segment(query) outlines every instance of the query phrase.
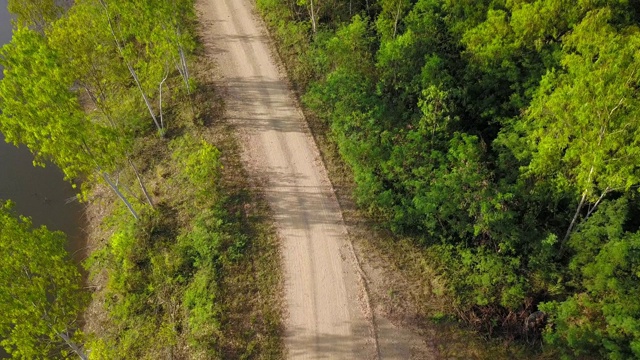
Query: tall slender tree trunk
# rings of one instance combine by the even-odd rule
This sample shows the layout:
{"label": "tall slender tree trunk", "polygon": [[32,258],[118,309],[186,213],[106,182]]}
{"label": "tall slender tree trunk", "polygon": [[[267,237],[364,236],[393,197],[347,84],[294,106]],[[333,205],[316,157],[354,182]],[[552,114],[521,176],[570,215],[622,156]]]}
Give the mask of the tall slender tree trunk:
{"label": "tall slender tree trunk", "polygon": [[400,16],[401,10],[401,0],[399,0],[398,3],[395,19],[394,24],[394,30],[393,37],[395,40],[397,33],[397,28]]}
{"label": "tall slender tree trunk", "polygon": [[[135,70],[125,58],[125,62],[141,94],[147,108],[158,131],[163,131],[161,124],[159,122],[147,96],[142,87],[136,72]],[[124,58],[124,53],[121,48],[121,53]]]}
{"label": "tall slender tree trunk", "polygon": [[310,0],[310,12],[312,24],[312,29],[314,36],[317,32],[316,19],[315,13],[314,4],[313,0]]}
{"label": "tall slender tree trunk", "polygon": [[[105,116],[109,122],[110,126],[116,130],[120,132],[121,136],[125,136],[121,128],[117,125],[109,111],[105,106],[101,106],[96,97],[91,90],[85,83],[83,86],[95,105]],[[128,162],[132,168],[137,179],[139,185],[149,205],[153,208],[155,207],[148,193],[145,185],[135,165],[128,154],[126,156]],[[161,113],[161,121],[162,119],[162,111]]]}
{"label": "tall slender tree trunk", "polygon": [[88,360],[88,357],[81,347],[73,342],[70,338],[66,333],[59,333],[58,335],[62,338],[67,345],[68,346],[72,349],[72,351],[78,355],[80,359],[84,360]]}
{"label": "tall slender tree trunk", "polygon": [[104,171],[102,169],[95,159],[96,159],[88,145],[83,141],[84,149],[90,156],[94,161],[96,167],[96,171],[100,174],[107,183],[118,197],[125,205],[135,219],[139,221],[139,216],[131,204],[121,192],[116,184],[114,184],[109,175]]}
{"label": "tall slender tree trunk", "polygon": [[603,199],[611,190],[611,189],[608,185],[607,187],[602,193],[594,205],[590,207],[585,217],[584,221],[586,221],[596,209]]}
{"label": "tall slender tree trunk", "polygon": [[[72,341],[70,336],[68,334],[69,330],[65,328],[64,332],[55,332],[65,343],[75,353],[83,360],[88,360],[88,357],[84,351],[81,346]],[[46,309],[42,309],[43,313],[43,317],[48,323],[46,324],[49,328],[53,330],[53,325],[52,320]],[[25,273],[31,282],[32,281],[32,277],[29,271],[25,269]],[[38,309],[39,308],[32,300],[31,304],[34,308]]]}
{"label": "tall slender tree trunk", "polygon": [[181,34],[180,30],[177,25],[175,29],[177,37],[177,45],[179,57],[179,63],[177,67],[184,81],[187,90],[187,94],[189,95],[191,94],[190,83],[190,76],[187,64],[186,57],[182,44],[180,40]]}
{"label": "tall slender tree trunk", "polygon": [[155,208],[155,207],[149,195],[145,185],[144,184],[135,165],[129,156],[127,156],[127,159],[134,172],[138,182],[147,201],[149,205],[153,208]]}
{"label": "tall slender tree trunk", "polygon": [[162,104],[163,106],[163,86],[165,82],[168,77],[169,73],[167,70],[164,77],[162,80],[159,85],[159,109],[160,125],[163,132],[164,130],[163,109]]}
{"label": "tall slender tree trunk", "polygon": [[[588,189],[585,189],[572,220],[566,232],[561,244],[560,250],[561,254],[563,251],[564,245],[568,239],[576,223],[580,213],[585,203],[587,196],[589,192]],[[587,182],[590,183],[591,178],[594,171],[594,166],[591,166]],[[600,142],[597,144],[600,145]]]}
{"label": "tall slender tree trunk", "polygon": [[124,53],[124,50],[115,32],[109,11],[105,0],[99,0],[101,4],[105,11],[110,31],[113,37],[116,44],[117,48],[138,88],[141,94],[147,108],[158,130],[158,131],[162,133],[162,129],[158,121],[154,111],[147,96],[142,87],[137,74],[135,70],[126,57]]}
{"label": "tall slender tree trunk", "polygon": [[137,213],[131,204],[122,193],[119,189],[119,187],[114,183],[113,182],[110,177],[107,173],[98,168],[99,173],[100,173],[103,178],[116,194],[125,205],[130,212],[136,220],[139,220],[139,217]]}
{"label": "tall slender tree trunk", "polygon": [[587,190],[585,190],[582,196],[575,213],[562,241],[561,248],[562,248],[569,237],[576,223],[579,216],[580,212],[584,206],[585,201],[587,196]]}

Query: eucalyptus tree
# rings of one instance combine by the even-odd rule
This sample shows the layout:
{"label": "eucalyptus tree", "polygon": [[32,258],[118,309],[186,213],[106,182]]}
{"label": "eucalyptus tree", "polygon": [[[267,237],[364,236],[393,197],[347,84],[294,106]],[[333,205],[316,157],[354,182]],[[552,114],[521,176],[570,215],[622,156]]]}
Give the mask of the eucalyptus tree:
{"label": "eucalyptus tree", "polygon": [[98,176],[104,179],[124,203],[135,218],[139,216],[109,174],[122,151],[114,140],[117,136],[113,129],[89,121],[79,102],[77,94],[70,90],[74,82],[74,75],[68,68],[61,66],[59,54],[48,45],[44,37],[36,32],[27,28],[19,28],[14,33],[11,43],[4,46],[0,52],[0,62],[4,67],[5,78],[0,82],[0,129],[8,142],[26,145],[35,156],[35,163],[43,165],[46,160],[51,160],[61,169],[67,181],[86,176],[89,182]]}
{"label": "eucalyptus tree", "polygon": [[640,161],[640,124],[637,120],[640,115],[640,97],[637,90],[640,83],[640,59],[636,51],[640,45],[640,30],[634,26],[619,31],[609,24],[611,13],[607,8],[591,11],[563,42],[562,69],[549,71],[543,78],[523,121],[515,123],[515,130],[523,134],[524,149],[516,150],[521,157],[530,157],[530,162],[526,168],[527,174],[550,177],[558,188],[574,188],[580,193],[578,204],[564,238],[568,238],[575,226],[584,207],[588,205],[585,218],[592,214],[605,196],[612,191],[625,191],[640,183],[640,172],[636,166]]}
{"label": "eucalyptus tree", "polygon": [[297,5],[305,7],[307,7],[309,13],[309,17],[311,22],[312,27],[312,31],[314,35],[317,33],[317,6],[314,6],[314,1],[312,0],[297,0]]}
{"label": "eucalyptus tree", "polygon": [[[89,0],[83,3],[90,6],[98,6],[102,7],[103,16],[98,26],[108,29],[115,44],[118,54],[128,70],[158,131],[162,135],[166,131],[163,116],[162,108],[165,83],[170,75],[170,70],[174,64],[183,78],[189,92],[190,85],[189,74],[185,53],[190,51],[193,47],[193,42],[186,33],[180,32],[180,24],[184,19],[187,7],[183,5],[184,1],[175,3],[149,0],[144,1],[98,0],[97,4],[93,1]],[[154,99],[158,101],[154,106]]]}
{"label": "eucalyptus tree", "polygon": [[44,227],[33,228],[30,219],[12,214],[11,203],[0,203],[0,311],[2,315],[0,319],[0,344],[15,358],[24,359],[47,358],[68,358],[73,355],[84,359],[88,358],[81,344],[81,335],[78,331],[80,314],[88,298],[81,285],[81,274],[69,258],[64,246],[66,240],[63,233],[50,231]]}
{"label": "eucalyptus tree", "polygon": [[8,11],[15,15],[15,22],[20,26],[25,26],[36,30],[42,33],[54,21],[61,16],[64,11],[64,7],[60,5],[60,1],[54,0],[8,0]]}
{"label": "eucalyptus tree", "polygon": [[150,0],[147,7],[151,9],[155,19],[157,19],[157,24],[154,38],[154,42],[158,44],[159,54],[168,57],[174,63],[184,82],[187,93],[191,93],[192,83],[187,58],[187,54],[194,52],[196,43],[192,33],[184,28],[195,21],[194,4],[193,0],[180,0],[169,2],[158,0]]}
{"label": "eucalyptus tree", "polygon": [[[104,14],[103,20],[106,20],[106,26],[109,30],[115,43],[117,51],[127,68],[139,91],[156,128],[161,136],[164,132],[163,124],[159,121],[157,113],[153,106],[145,88],[135,67],[136,63],[135,50],[136,46],[135,42],[129,42],[126,33],[120,34],[122,27],[127,28],[126,23],[124,24],[117,20],[126,19],[126,13],[117,12],[114,14],[113,6],[109,5],[106,0],[99,0],[99,5],[102,7]],[[144,31],[143,23],[139,24],[142,28],[140,31]],[[134,26],[131,23],[129,27]]]}
{"label": "eucalyptus tree", "polygon": [[130,157],[134,139],[142,124],[134,96],[131,92],[127,70],[122,62],[112,60],[117,54],[110,32],[104,27],[90,27],[82,26],[87,22],[103,16],[100,8],[89,6],[85,3],[73,7],[63,18],[58,21],[48,34],[48,41],[64,60],[64,64],[73,74],[76,86],[88,99],[83,107],[88,119],[100,126],[111,128],[115,135],[111,140],[121,151],[120,158],[124,159],[132,169],[148,203],[153,207],[153,203],[148,193],[142,177]]}

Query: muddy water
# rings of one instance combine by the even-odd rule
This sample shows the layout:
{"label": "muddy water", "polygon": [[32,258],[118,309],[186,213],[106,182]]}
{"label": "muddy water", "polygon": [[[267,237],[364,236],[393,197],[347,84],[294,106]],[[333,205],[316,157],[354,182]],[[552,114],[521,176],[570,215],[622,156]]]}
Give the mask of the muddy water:
{"label": "muddy water", "polygon": [[[67,247],[76,261],[81,262],[86,255],[84,251],[85,241],[83,226],[83,205],[78,203],[75,199],[76,192],[68,182],[64,181],[62,172],[52,164],[48,164],[45,168],[33,166],[33,155],[23,146],[18,148],[4,141],[4,137],[0,133],[0,199],[11,199],[15,204],[15,209],[17,213],[31,217],[35,225],[46,225],[49,229],[62,231],[66,233],[69,239]],[[7,10],[7,0],[0,0],[0,45],[7,43],[11,40],[11,23],[9,14]],[[0,72],[0,79],[4,76]]]}
{"label": "muddy water", "polygon": [[[31,217],[35,225],[46,225],[49,229],[64,231],[69,239],[67,248],[76,262],[80,263],[86,256],[84,249],[85,245],[83,207],[75,199],[75,192],[69,183],[64,181],[62,172],[50,163],[44,168],[32,166],[33,156],[24,146],[18,148],[5,142],[4,137],[0,133],[0,200],[11,199],[15,204],[16,213]],[[7,0],[0,0],[0,45],[8,43],[11,38],[11,25],[10,16],[7,10]],[[0,346],[0,358],[7,357]],[[0,73],[0,79],[4,76]]]}
{"label": "muddy water", "polygon": [[[0,133],[0,200],[11,199],[15,204],[15,210],[20,214],[31,217],[35,225],[46,225],[49,229],[64,231],[69,239],[67,247],[73,258],[78,264],[85,258],[86,254],[84,250],[85,244],[83,214],[83,206],[75,200],[75,193],[69,183],[64,181],[62,172],[52,164],[48,164],[45,168],[36,168],[32,165],[33,157],[25,147],[18,148],[5,142],[4,137]],[[0,45],[8,43],[11,38],[11,23],[9,14],[7,10],[7,0],[0,0]],[[0,359],[9,358],[0,346]],[[0,70],[0,79],[4,76]]]}
{"label": "muddy water", "polygon": [[[62,172],[50,163],[45,168],[33,167],[33,156],[23,145],[19,148],[5,142],[0,133],[0,199],[10,199],[15,202],[15,209],[18,213],[31,217],[35,225],[46,225],[49,229],[62,231],[66,233],[69,239],[68,249],[79,262],[84,256],[83,207],[75,199],[76,193],[68,182],[64,182]],[[9,14],[7,10],[7,0],[0,0],[0,45],[8,43],[11,37],[11,23]]]}

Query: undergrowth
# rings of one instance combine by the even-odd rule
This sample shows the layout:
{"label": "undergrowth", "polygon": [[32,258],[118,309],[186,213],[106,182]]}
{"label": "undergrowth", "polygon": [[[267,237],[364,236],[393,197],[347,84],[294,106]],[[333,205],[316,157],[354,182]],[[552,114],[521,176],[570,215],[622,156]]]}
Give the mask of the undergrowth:
{"label": "undergrowth", "polygon": [[[99,227],[91,242],[100,245],[87,262],[95,290],[93,303],[86,315],[92,359],[271,359],[282,358],[279,257],[276,237],[263,199],[249,189],[232,131],[220,118],[221,102],[209,80],[211,68],[202,54],[199,58],[198,85],[195,94],[170,110],[175,121],[164,139],[151,135],[138,139],[137,153],[132,157],[146,183],[154,204],[154,209],[140,207],[141,219],[137,221],[112,197],[94,191],[93,212],[106,212]],[[122,172],[119,177],[132,178],[133,174]]]}

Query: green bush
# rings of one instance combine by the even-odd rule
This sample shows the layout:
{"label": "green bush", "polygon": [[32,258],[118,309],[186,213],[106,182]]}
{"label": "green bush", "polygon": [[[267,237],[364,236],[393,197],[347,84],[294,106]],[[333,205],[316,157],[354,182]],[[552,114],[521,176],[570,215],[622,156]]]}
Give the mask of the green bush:
{"label": "green bush", "polygon": [[427,248],[428,259],[437,266],[461,317],[491,332],[502,323],[511,337],[524,336],[522,324],[538,305],[550,317],[545,339],[564,351],[565,356],[583,357],[588,354],[617,359],[638,357],[637,325],[638,281],[636,237],[640,207],[635,190],[639,185],[637,116],[639,107],[638,13],[629,2],[604,1],[569,5],[545,0],[522,2],[457,2],[381,0],[349,3],[349,10],[331,1],[319,12],[317,33],[312,33],[307,2],[259,0],[258,4],[277,41],[279,49],[302,93],[303,103],[330,128],[330,137],[354,175],[356,201],[387,227]]}

